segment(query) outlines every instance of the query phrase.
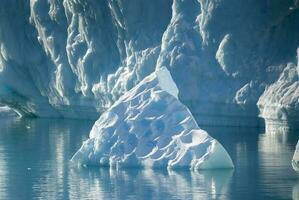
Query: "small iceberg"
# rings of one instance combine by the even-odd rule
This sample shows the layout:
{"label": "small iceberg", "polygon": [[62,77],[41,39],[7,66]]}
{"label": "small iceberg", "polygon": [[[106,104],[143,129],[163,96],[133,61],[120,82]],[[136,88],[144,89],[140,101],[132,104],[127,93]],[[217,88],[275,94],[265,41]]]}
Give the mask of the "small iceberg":
{"label": "small iceberg", "polygon": [[193,170],[208,169],[233,168],[233,163],[228,153],[220,143],[203,130],[199,128],[189,109],[178,100],[178,89],[171,76],[167,68],[163,67],[147,77],[132,89],[126,93],[108,110],[96,121],[90,133],[89,139],[83,143],[82,147],[75,153],[71,160],[73,162],[85,166],[95,165],[100,166],[108,166],[118,168],[131,167],[168,168],[172,169],[183,168],[189,168]]}
{"label": "small iceberg", "polygon": [[292,166],[295,171],[299,172],[299,140],[296,146],[296,149],[293,156],[292,162]]}

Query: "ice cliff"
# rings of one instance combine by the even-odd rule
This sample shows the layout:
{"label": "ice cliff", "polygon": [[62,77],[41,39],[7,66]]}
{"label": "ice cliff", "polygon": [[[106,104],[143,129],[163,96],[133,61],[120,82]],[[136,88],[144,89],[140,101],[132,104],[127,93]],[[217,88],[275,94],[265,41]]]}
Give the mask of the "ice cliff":
{"label": "ice cliff", "polygon": [[94,165],[116,167],[147,167],[160,168],[167,167],[172,169],[185,167],[196,170],[201,169],[228,168],[233,168],[233,164],[231,158],[221,144],[199,128],[195,120],[187,107],[182,104],[178,99],[178,90],[168,70],[164,67],[158,70],[147,77],[129,91],[122,96],[105,112],[101,116],[94,125],[90,133],[90,137],[72,158],[72,162],[78,163],[84,165]]}
{"label": "ice cliff", "polygon": [[[289,123],[296,123],[298,116],[298,66],[296,75],[296,63],[296,51],[299,45],[299,3],[295,0],[274,0],[270,1],[250,0],[243,1],[237,0],[137,0],[128,1],[120,0],[108,0],[102,1],[88,0],[2,0],[0,10],[0,103],[8,105],[23,115],[49,117],[96,118],[113,104],[123,94],[128,91],[155,70],[165,66],[169,69],[180,91],[180,100],[189,107],[196,119],[203,123],[222,123],[234,125],[256,125],[258,115],[268,119],[283,119]],[[209,121],[209,117],[217,116],[219,120]],[[227,119],[238,119],[238,121],[230,121]]]}
{"label": "ice cliff", "polygon": [[[298,128],[293,126],[297,126],[299,123],[299,64],[297,67],[294,63],[289,63],[284,69],[278,79],[278,80],[266,88],[265,92],[263,93],[258,102],[258,105],[261,111],[261,116],[266,119],[266,123],[270,123],[278,119],[282,123],[291,126],[290,128]],[[298,57],[299,55],[299,48],[298,50]]]}

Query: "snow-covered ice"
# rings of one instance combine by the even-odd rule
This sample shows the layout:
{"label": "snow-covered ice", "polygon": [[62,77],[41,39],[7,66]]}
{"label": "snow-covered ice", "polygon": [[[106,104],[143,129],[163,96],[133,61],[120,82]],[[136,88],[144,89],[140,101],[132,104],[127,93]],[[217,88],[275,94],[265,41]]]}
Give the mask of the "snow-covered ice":
{"label": "snow-covered ice", "polygon": [[199,128],[188,108],[179,101],[178,96],[178,89],[171,76],[169,71],[163,67],[148,76],[132,89],[127,92],[104,113],[95,123],[90,133],[90,137],[75,154],[72,158],[72,161],[81,165],[94,165],[116,167],[151,167],[155,168],[166,167],[173,169],[179,168],[202,169],[225,168],[233,168],[233,164],[229,155],[221,144],[206,132]]}

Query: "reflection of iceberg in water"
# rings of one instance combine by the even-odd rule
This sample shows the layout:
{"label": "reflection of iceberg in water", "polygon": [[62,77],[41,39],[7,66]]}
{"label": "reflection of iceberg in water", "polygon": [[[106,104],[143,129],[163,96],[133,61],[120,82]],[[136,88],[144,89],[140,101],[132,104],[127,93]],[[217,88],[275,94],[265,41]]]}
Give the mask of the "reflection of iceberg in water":
{"label": "reflection of iceberg in water", "polygon": [[271,120],[266,120],[265,123],[265,130],[267,134],[288,134],[294,130],[292,126],[290,126],[286,123],[281,121],[275,120],[275,121],[273,120],[269,121]]}
{"label": "reflection of iceberg in water", "polygon": [[[284,122],[276,121],[267,121],[266,124],[266,135],[267,139],[262,141],[264,141],[264,143],[261,147],[266,148],[270,151],[282,152],[281,148],[286,148],[288,145],[288,140],[291,141],[297,141],[295,140],[290,139],[290,137],[294,137],[297,135],[294,133],[299,132],[292,126],[290,126]],[[287,150],[292,151],[295,149],[295,151],[291,160],[292,166],[295,171],[299,171],[299,141],[294,149],[295,145],[293,145]]]}
{"label": "reflection of iceberg in water", "polygon": [[[271,182],[271,188],[263,187],[265,193],[267,193],[284,198],[288,197],[290,194],[285,188],[292,188],[293,186],[291,181],[286,181],[295,176],[294,172],[292,168],[291,162],[295,145],[298,138],[298,133],[291,128],[287,126],[282,126],[282,123],[274,123],[267,124],[266,133],[260,135],[258,144],[260,165],[259,170],[262,176],[261,176],[259,184],[262,186],[266,186]],[[281,177],[281,171],[284,171],[284,178]],[[283,183],[284,188],[279,187],[277,187]]]}
{"label": "reflection of iceberg in water", "polygon": [[80,144],[82,140],[83,134],[90,130],[91,122],[82,120],[80,122],[73,120],[51,119],[10,119],[6,120],[0,119],[0,195],[0,199],[64,199],[68,192],[68,184],[65,180],[69,173],[67,162],[70,159],[71,155]]}
{"label": "reflection of iceberg in water", "polygon": [[33,188],[40,192],[40,199],[55,199],[57,192],[62,193],[63,189],[64,181],[64,177],[66,176],[66,172],[64,164],[68,156],[66,150],[70,145],[70,127],[65,127],[61,124],[57,123],[54,123],[48,126],[48,139],[52,145],[50,151],[54,158],[52,162],[48,162],[48,168],[54,167],[57,169],[50,172],[52,173],[46,173],[43,179],[39,179],[33,183]]}
{"label": "reflection of iceberg in water", "polygon": [[293,200],[299,199],[299,182],[293,186],[292,195],[292,199],[295,199]]}
{"label": "reflection of iceberg in water", "polygon": [[75,197],[80,199],[85,198],[116,199],[162,199],[167,196],[171,196],[175,199],[215,199],[219,198],[226,199],[230,185],[230,181],[234,170],[218,170],[197,172],[183,171],[151,170],[153,169],[141,170],[132,169],[120,170],[115,170],[107,168],[95,168],[79,170],[75,168],[70,172],[69,181],[70,185],[69,198],[71,199]]}
{"label": "reflection of iceberg in water", "polygon": [[2,188],[7,188],[6,182],[7,184],[8,174],[6,173],[7,171],[7,164],[4,158],[3,157],[2,152],[4,151],[2,147],[0,145],[0,158],[1,156],[0,163],[0,181],[1,179],[0,184],[0,199],[6,199],[8,198],[6,194],[5,193]]}

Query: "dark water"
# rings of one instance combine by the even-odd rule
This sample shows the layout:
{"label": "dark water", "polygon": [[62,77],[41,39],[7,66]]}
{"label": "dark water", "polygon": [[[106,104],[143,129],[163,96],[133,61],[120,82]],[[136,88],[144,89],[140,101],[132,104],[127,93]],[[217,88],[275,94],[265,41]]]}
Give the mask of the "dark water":
{"label": "dark water", "polygon": [[136,169],[118,171],[106,169],[78,169],[70,166],[69,160],[74,152],[81,146],[82,141],[86,139],[93,122],[78,120],[50,120],[46,119],[6,120],[0,118],[0,199],[139,199],[251,199],[284,199],[299,198],[299,175],[293,171],[290,163],[299,134],[295,132],[286,133],[282,130],[264,134],[265,131],[254,128],[210,127],[203,127],[221,142],[230,154],[235,165],[235,170],[227,170],[198,172],[180,171],[175,172],[169,171],[140,170]]}

